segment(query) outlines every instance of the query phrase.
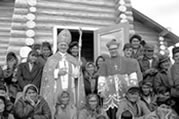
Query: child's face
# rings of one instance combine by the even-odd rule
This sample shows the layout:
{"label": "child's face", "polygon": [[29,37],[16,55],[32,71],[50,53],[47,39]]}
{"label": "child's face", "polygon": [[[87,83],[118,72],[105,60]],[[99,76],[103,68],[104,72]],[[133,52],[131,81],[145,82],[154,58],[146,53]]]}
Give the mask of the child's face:
{"label": "child's face", "polygon": [[127,48],[124,50],[124,54],[126,58],[127,56],[129,59],[132,55],[133,49],[131,48]]}
{"label": "child's face", "polygon": [[165,94],[159,94],[158,97],[160,101],[165,101],[170,98],[170,93],[168,92],[163,93]]}
{"label": "child's face", "polygon": [[151,87],[147,86],[148,85],[143,85],[142,88],[143,95],[148,96],[150,93]]}
{"label": "child's face", "polygon": [[61,99],[60,99],[62,104],[67,105],[69,102],[70,98],[68,94],[67,93],[63,93]]}
{"label": "child's face", "polygon": [[135,92],[137,93],[128,93],[127,96],[129,101],[133,103],[137,102],[137,101],[139,97],[139,93]]}
{"label": "child's face", "polygon": [[6,95],[6,91],[4,90],[0,90],[0,95],[1,95],[5,96]]}
{"label": "child's face", "polygon": [[97,101],[96,97],[92,97],[87,101],[89,101],[89,105],[91,109],[96,109],[97,105],[98,105],[98,101]]}

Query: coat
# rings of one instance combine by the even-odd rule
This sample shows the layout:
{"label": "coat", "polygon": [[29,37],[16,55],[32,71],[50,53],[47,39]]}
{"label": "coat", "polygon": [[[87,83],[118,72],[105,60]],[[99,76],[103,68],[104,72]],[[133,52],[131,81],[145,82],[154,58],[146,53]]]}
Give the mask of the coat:
{"label": "coat", "polygon": [[28,102],[23,99],[23,97],[22,97],[15,103],[14,108],[14,117],[17,119],[27,119],[31,117],[31,118],[36,119],[51,119],[51,112],[49,107],[47,103],[44,99],[44,98],[39,96],[38,102],[37,103],[34,107]]}
{"label": "coat", "polygon": [[172,85],[171,82],[170,76],[168,72],[168,71],[161,70],[161,71],[157,73],[156,77],[155,77],[153,85],[154,85],[154,90],[156,93],[158,89],[162,86],[163,86],[170,89]]}
{"label": "coat", "polygon": [[139,118],[143,117],[148,114],[150,113],[150,111],[146,105],[143,101],[139,100],[136,102],[137,107],[135,109],[130,102],[129,102],[127,98],[124,98],[119,104],[118,110],[116,114],[116,118],[119,119],[121,119],[121,116],[123,112],[128,110],[129,111],[130,111],[133,116],[134,117]]}
{"label": "coat", "polygon": [[104,119],[109,119],[109,117],[108,117],[106,112],[102,109],[100,109],[97,111],[92,111],[85,108],[81,110],[80,109],[79,115],[79,119],[96,119],[101,116],[104,116],[106,118]]}
{"label": "coat", "polygon": [[70,104],[64,109],[62,109],[60,105],[56,105],[56,111],[54,117],[54,119],[77,119],[77,110],[75,106]]}
{"label": "coat", "polygon": [[[82,78],[80,77],[77,79],[74,78],[74,74],[76,70],[78,65],[78,61],[75,58],[68,54],[65,54],[63,57],[62,54],[59,52],[57,52],[57,53],[48,58],[48,59],[44,67],[43,72],[41,84],[40,95],[43,96],[48,103],[52,112],[53,117],[54,116],[55,110],[55,104],[57,103],[57,99],[58,95],[62,95],[60,94],[65,90],[69,92],[70,94],[70,103],[75,104],[79,107],[84,105],[85,100],[84,83]],[[55,74],[54,72],[60,68],[61,65],[62,67],[61,63],[67,64],[66,65],[66,69],[67,67],[68,73],[64,76],[59,76],[55,77],[54,74]],[[63,89],[64,83],[65,85],[66,83],[67,89]],[[63,78],[68,76],[67,80],[65,80],[65,84]],[[76,87],[75,82],[76,80],[78,84]],[[77,99],[78,101],[75,100]],[[78,91],[78,95],[77,93]]]}
{"label": "coat", "polygon": [[179,64],[175,63],[171,66],[170,70],[172,83],[171,94],[172,98],[173,97],[179,98]]}
{"label": "coat", "polygon": [[[89,76],[89,75],[85,70],[84,75],[84,84],[86,96],[92,93],[98,94],[97,93],[97,76],[95,76],[95,73],[93,76]],[[92,85],[94,85],[94,88],[93,86],[94,89],[92,89]]]}
{"label": "coat", "polygon": [[33,84],[39,89],[40,89],[41,79],[42,75],[43,67],[40,63],[35,63],[32,69],[32,71],[29,70],[29,66],[28,62],[24,62],[26,63],[21,63],[18,68],[17,75],[18,84],[19,88],[19,91],[22,91],[25,85],[26,86],[28,84]]}

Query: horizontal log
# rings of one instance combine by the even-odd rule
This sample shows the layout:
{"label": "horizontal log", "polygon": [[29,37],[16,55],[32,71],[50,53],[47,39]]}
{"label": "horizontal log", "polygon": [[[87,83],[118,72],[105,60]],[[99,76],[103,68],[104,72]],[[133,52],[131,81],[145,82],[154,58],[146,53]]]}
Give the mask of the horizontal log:
{"label": "horizontal log", "polygon": [[112,13],[114,12],[114,10],[113,6],[108,8],[103,6],[102,7],[91,5],[92,6],[88,5],[76,4],[71,3],[55,2],[45,1],[41,1],[43,2],[39,2],[37,5],[38,8],[53,8],[51,9],[56,8],[56,9],[60,8],[64,9],[67,8],[73,10],[79,10],[84,11],[82,10],[90,11],[99,12],[99,11],[103,12],[107,12]]}
{"label": "horizontal log", "polygon": [[[84,18],[82,19],[75,17],[77,18],[61,16],[55,17],[55,16],[50,19],[49,18],[48,16],[37,16],[36,21],[36,23],[43,22],[45,23],[43,24],[47,23],[51,23],[52,24],[57,23],[57,24],[61,22],[70,23],[78,23],[87,24],[102,25],[109,25],[114,24],[114,21],[99,20],[93,19]],[[27,20],[25,15],[14,15],[13,21],[16,22],[20,22],[24,23],[23,22],[25,23]]]}
{"label": "horizontal log", "polygon": [[[60,2],[64,2],[68,3],[79,4],[91,5],[96,6],[94,5],[103,6],[111,6],[109,7],[114,6],[115,2],[114,1],[104,0],[61,0]],[[59,2],[58,0],[50,0],[54,2]],[[48,0],[43,0],[46,1]]]}

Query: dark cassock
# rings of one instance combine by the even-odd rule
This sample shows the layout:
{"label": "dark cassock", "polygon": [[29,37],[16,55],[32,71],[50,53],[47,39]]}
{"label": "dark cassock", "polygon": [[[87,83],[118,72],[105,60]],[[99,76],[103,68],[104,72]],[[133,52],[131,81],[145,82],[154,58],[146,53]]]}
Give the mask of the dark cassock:
{"label": "dark cassock", "polygon": [[110,53],[111,57],[112,58],[108,58],[102,65],[99,70],[98,87],[98,91],[99,95],[103,98],[103,106],[104,108],[107,112],[108,116],[112,119],[116,119],[116,113],[118,106],[118,105],[121,100],[121,98],[123,98],[129,87],[136,86],[138,86],[138,81],[136,69],[136,63],[131,60],[131,59],[123,57],[118,54],[118,49],[120,44],[114,39],[109,42],[106,45]]}
{"label": "dark cassock", "polygon": [[[83,105],[85,98],[84,86],[82,78],[78,78],[79,74],[79,64],[76,58],[75,58],[67,53],[68,46],[71,41],[71,34],[69,30],[65,29],[58,34],[57,43],[58,50],[55,54],[48,58],[48,59],[44,67],[41,85],[41,88],[40,93],[45,99],[48,103],[50,108],[51,109],[53,118],[54,118],[54,114],[56,110],[55,107],[55,106],[57,103],[57,97],[64,91],[66,91],[70,93],[70,103],[75,106],[78,106]],[[75,86],[75,80],[78,80],[78,87]]]}

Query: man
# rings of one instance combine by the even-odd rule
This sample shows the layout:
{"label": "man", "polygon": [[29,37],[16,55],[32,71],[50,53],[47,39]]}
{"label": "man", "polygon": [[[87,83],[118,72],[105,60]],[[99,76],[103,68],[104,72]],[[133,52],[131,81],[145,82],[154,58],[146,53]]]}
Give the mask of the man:
{"label": "man", "polygon": [[111,57],[111,58],[106,59],[106,60],[102,65],[99,70],[98,87],[98,92],[100,96],[104,99],[103,105],[105,110],[106,110],[108,115],[110,118],[111,119],[116,119],[115,115],[118,107],[118,103],[119,103],[121,98],[124,96],[127,91],[127,89],[128,87],[138,85],[138,82],[136,70],[136,65],[131,59],[120,56],[118,52],[119,44],[115,39],[112,39],[111,41],[107,43],[107,47],[110,53]]}
{"label": "man", "polygon": [[140,86],[141,90],[141,94],[140,95],[142,101],[144,101],[144,102],[150,110],[151,112],[155,110],[157,106],[156,104],[156,100],[157,96],[155,95],[153,91],[153,87],[152,82],[148,81],[142,81]]}
{"label": "man", "polygon": [[153,76],[156,75],[158,66],[158,58],[154,56],[154,47],[152,45],[148,44],[147,43],[144,47],[144,54],[143,58],[141,58],[137,61],[139,61],[139,66],[140,64],[141,71],[143,74],[143,79],[146,80],[151,80],[151,81],[153,80]]}
{"label": "man", "polygon": [[129,41],[131,44],[133,48],[133,53],[132,57],[136,59],[140,58],[141,56],[142,58],[143,52],[143,48],[141,44],[140,45],[142,38],[140,35],[136,34],[134,34],[129,40]]}
{"label": "man", "polygon": [[[67,50],[71,41],[71,34],[68,29],[63,29],[58,35],[57,40],[57,44],[58,50],[57,48],[57,53],[48,58],[48,59],[44,67],[42,79],[41,88],[41,95],[45,98],[49,105],[52,112],[52,116],[54,117],[55,109],[55,105],[57,102],[57,96],[62,94],[61,93],[64,91],[68,91],[70,94],[70,103],[78,105],[77,102],[81,103],[85,103],[80,100],[82,97],[84,100],[84,84],[82,84],[81,79],[80,77],[78,81],[78,86],[79,86],[76,90],[75,87],[75,79],[78,75],[77,70],[78,72],[78,64],[79,64],[75,58],[67,53]],[[77,91],[78,89],[78,93]],[[80,98],[79,96],[80,94]]]}
{"label": "man", "polygon": [[133,50],[133,48],[131,44],[130,43],[126,43],[123,48],[124,56],[124,57],[129,58],[132,60],[134,60],[132,61],[136,64],[135,68],[136,66],[136,72],[138,77],[137,77],[139,81],[142,81],[143,78],[140,68],[138,61],[136,59],[132,58]]}
{"label": "man", "polygon": [[175,47],[175,49],[174,47],[172,51],[173,55],[173,58],[175,62],[172,66],[170,70],[172,82],[173,82],[173,85],[171,89],[171,94],[172,98],[176,101],[175,111],[176,110],[179,115],[179,47]]}

